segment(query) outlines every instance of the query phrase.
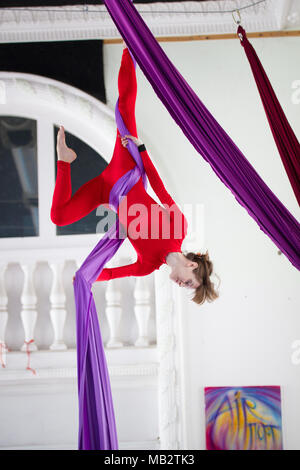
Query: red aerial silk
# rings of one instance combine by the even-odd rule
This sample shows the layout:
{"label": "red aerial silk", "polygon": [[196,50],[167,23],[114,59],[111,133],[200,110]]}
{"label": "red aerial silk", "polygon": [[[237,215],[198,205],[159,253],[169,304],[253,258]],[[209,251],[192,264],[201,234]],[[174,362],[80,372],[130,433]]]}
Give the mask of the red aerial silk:
{"label": "red aerial silk", "polygon": [[247,38],[245,30],[240,24],[237,31],[241,39],[241,45],[243,46],[251,67],[261,98],[269,123],[272,132],[285,169],[293,189],[299,205],[300,205],[300,145],[291,127],[279,102],[263,67],[253,47]]}

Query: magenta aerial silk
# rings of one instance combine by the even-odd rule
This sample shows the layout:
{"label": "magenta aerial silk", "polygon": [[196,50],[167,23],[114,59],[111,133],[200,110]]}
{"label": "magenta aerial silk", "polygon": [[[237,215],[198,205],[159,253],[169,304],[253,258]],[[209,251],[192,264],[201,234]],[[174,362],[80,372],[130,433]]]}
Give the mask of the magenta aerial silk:
{"label": "magenta aerial silk", "polygon": [[299,205],[300,205],[300,144],[295,135],[291,127],[279,102],[266,73],[253,47],[247,37],[245,31],[240,24],[237,31],[241,36],[241,44],[243,47],[250,64],[261,98],[268,120],[272,133],[284,166]]}
{"label": "magenta aerial silk", "polygon": [[[79,419],[78,450],[118,450],[118,443],[112,396],[109,376],[94,298],[91,290],[93,282],[97,279],[105,265],[114,255],[126,238],[126,231],[122,225],[116,222],[105,234],[85,260],[81,266],[76,272],[74,282],[74,290],[76,313],[77,361],[77,372]],[[136,145],[130,140],[127,147],[136,162],[136,166],[120,178],[112,187],[109,198],[109,205],[117,213],[118,206],[122,199],[142,176],[144,187],[147,188],[147,179],[142,160]],[[121,135],[129,134],[118,108],[118,99],[115,109],[115,114],[117,126]],[[132,56],[135,67],[136,62]]]}
{"label": "magenta aerial silk", "polygon": [[[276,245],[287,257],[296,268],[300,270],[300,226],[298,222],[269,188],[244,156],[236,145],[208,110],[169,59],[130,0],[103,0],[116,26],[123,37],[144,74],[152,86],[157,95],[193,146],[211,166],[213,170],[221,180],[231,191],[237,200],[257,223],[262,231],[270,237]],[[201,62],[201,57],[197,56],[194,60]]]}

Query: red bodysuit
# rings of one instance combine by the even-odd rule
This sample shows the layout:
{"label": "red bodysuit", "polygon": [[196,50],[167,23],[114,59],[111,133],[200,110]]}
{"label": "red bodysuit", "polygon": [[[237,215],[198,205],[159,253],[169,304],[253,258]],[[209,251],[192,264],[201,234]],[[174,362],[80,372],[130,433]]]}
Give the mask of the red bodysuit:
{"label": "red bodysuit", "polygon": [[[149,182],[161,202],[165,207],[161,206],[145,191],[141,177],[124,198],[120,202],[117,213],[121,224],[126,228],[128,238],[137,253],[137,261],[132,264],[120,267],[103,269],[96,281],[99,281],[128,276],[141,276],[149,274],[166,262],[166,255],[170,252],[181,252],[181,246],[187,232],[187,220],[167,191],[146,150],[140,153]],[[70,224],[82,218],[102,204],[108,204],[110,190],[116,181],[136,165],[135,161],[127,149],[122,145],[118,129],[112,160],[102,173],[81,186],[72,197],[71,174],[70,163],[58,160],[56,181],[51,208],[51,221],[59,226]],[[119,109],[125,124],[131,135],[137,137],[137,132],[135,118],[135,106],[137,87],[135,68],[127,47],[123,52],[118,80],[119,98]]]}

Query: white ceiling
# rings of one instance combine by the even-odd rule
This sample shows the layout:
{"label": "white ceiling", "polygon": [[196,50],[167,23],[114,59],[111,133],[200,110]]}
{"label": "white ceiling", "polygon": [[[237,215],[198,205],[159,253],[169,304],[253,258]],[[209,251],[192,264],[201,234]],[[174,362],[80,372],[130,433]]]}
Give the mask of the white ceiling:
{"label": "white ceiling", "polygon": [[[83,6],[24,8],[20,8],[16,10],[0,9],[0,42],[22,42],[85,39],[98,39],[119,38],[120,36],[104,6],[89,5],[87,11],[83,11]],[[236,33],[236,26],[231,13],[220,13],[220,11],[237,9],[256,2],[258,0],[221,0],[219,1],[140,4],[136,6],[155,36],[176,36],[231,33]],[[240,11],[242,23],[247,32],[286,30],[300,29],[300,0],[265,0],[264,2]],[[215,10],[219,13],[208,13]]]}

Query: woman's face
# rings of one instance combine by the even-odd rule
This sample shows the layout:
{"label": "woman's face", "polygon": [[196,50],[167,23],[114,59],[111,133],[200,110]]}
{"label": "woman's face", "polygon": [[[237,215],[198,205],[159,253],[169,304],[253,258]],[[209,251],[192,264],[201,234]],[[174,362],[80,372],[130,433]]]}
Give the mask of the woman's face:
{"label": "woman's face", "polygon": [[190,261],[189,265],[176,268],[173,268],[173,269],[170,275],[170,279],[177,283],[180,287],[184,287],[192,289],[196,289],[200,284],[196,277],[194,272],[192,271],[199,266],[196,262],[194,262]]}

